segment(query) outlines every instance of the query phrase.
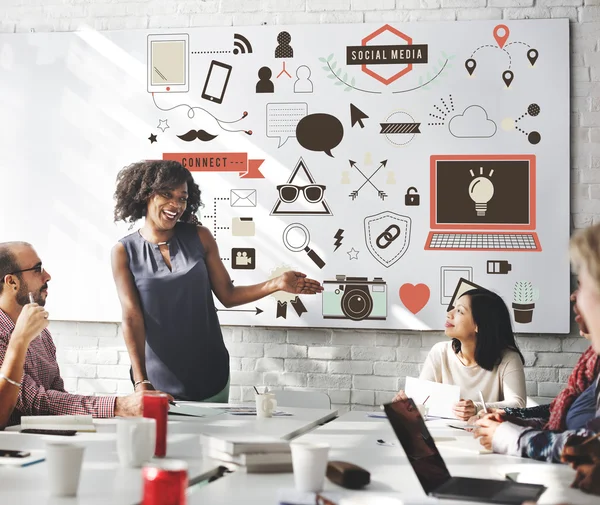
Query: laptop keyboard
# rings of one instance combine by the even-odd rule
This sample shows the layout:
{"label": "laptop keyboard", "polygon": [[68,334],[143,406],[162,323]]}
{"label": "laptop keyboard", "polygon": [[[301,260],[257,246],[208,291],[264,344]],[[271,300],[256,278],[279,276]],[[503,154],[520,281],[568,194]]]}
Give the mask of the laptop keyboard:
{"label": "laptop keyboard", "polygon": [[436,491],[442,492],[445,495],[465,496],[490,498],[505,488],[508,482],[504,481],[497,481],[486,479],[477,479],[471,478],[453,477],[452,479]]}
{"label": "laptop keyboard", "polygon": [[479,234],[443,233],[431,233],[425,247],[428,249],[465,249],[469,250],[476,249],[496,250],[511,249],[539,250],[533,234],[523,234],[519,233],[511,234],[503,234],[483,233]]}

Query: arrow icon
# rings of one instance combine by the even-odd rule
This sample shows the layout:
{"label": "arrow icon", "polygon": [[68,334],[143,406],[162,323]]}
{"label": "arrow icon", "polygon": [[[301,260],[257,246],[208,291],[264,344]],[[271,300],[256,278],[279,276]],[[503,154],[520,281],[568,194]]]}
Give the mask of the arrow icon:
{"label": "arrow icon", "polygon": [[351,126],[354,127],[358,123],[362,129],[364,127],[363,119],[369,118],[369,116],[355,106],[351,102],[350,104]]}
{"label": "arrow icon", "polygon": [[260,314],[265,311],[257,307],[254,308],[256,309],[223,309],[215,308],[215,309],[218,313],[219,311],[226,312],[254,312],[256,316]]}
{"label": "arrow icon", "polygon": [[355,169],[365,178],[365,182],[356,190],[351,192],[349,196],[350,196],[353,201],[357,198],[358,194],[363,187],[368,183],[376,190],[379,197],[383,200],[388,196],[385,192],[376,187],[371,181],[371,179],[382,167],[386,167],[388,160],[384,160],[380,162],[380,166],[368,177],[363,173],[353,160],[349,160],[350,166]]}

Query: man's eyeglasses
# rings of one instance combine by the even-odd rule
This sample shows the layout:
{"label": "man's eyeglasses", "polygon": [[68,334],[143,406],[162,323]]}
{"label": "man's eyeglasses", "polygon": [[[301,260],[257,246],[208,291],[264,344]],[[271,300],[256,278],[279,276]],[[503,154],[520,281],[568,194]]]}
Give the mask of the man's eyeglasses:
{"label": "man's eyeglasses", "polygon": [[[18,273],[22,273],[30,271],[34,271],[35,273],[39,273],[41,274],[44,270],[44,268],[41,262],[38,263],[32,267],[11,272],[10,272],[6,275],[13,275]],[[4,282],[4,278],[2,278],[1,280],[0,278],[0,282]]]}
{"label": "man's eyeglasses", "polygon": [[303,192],[305,199],[311,203],[317,203],[322,200],[326,186],[322,185],[312,184],[304,186],[298,186],[290,184],[285,184],[277,186],[281,200],[286,203],[293,203],[298,197],[300,192]]}

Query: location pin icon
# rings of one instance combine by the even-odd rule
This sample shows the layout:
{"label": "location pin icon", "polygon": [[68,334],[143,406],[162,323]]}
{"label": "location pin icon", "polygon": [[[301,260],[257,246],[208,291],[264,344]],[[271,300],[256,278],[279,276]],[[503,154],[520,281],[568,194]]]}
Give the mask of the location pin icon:
{"label": "location pin icon", "polygon": [[500,48],[502,48],[507,40],[510,32],[506,25],[500,24],[502,25],[497,25],[494,29],[493,33],[494,37]]}
{"label": "location pin icon", "polygon": [[476,61],[473,59],[469,59],[465,61],[465,66],[470,76],[471,75],[472,75],[476,67]]}
{"label": "location pin icon", "polygon": [[534,66],[537,59],[539,55],[538,51],[536,49],[530,48],[527,53],[527,57],[529,60],[532,66]]}
{"label": "location pin icon", "polygon": [[508,86],[509,88],[511,83],[512,83],[514,76],[513,72],[509,70],[503,72],[502,77],[508,89]]}

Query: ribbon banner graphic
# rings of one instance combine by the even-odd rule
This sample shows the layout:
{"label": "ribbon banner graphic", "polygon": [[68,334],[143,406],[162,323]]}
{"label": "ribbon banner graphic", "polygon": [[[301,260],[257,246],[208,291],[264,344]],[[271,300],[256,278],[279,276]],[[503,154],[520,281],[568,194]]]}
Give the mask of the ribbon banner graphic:
{"label": "ribbon banner graphic", "polygon": [[248,153],[163,153],[163,160],[167,160],[176,161],[192,172],[234,172],[238,173],[240,178],[257,179],[265,176],[258,170],[265,160],[248,160]]}

